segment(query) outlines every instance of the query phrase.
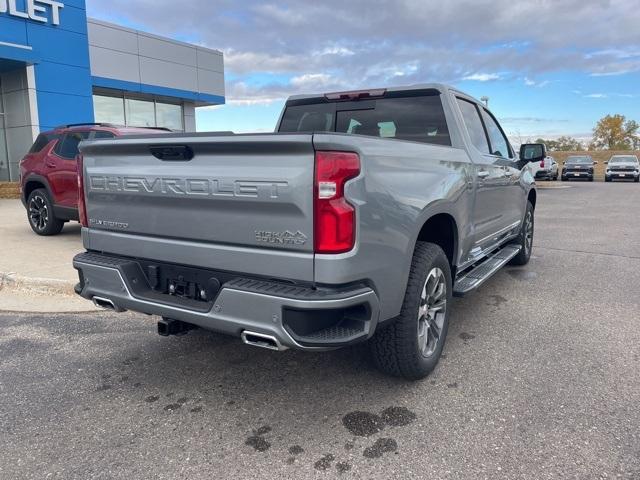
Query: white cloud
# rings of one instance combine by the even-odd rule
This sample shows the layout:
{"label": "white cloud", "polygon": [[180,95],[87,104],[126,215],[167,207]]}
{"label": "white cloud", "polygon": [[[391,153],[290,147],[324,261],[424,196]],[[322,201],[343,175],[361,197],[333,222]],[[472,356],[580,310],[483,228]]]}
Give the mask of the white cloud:
{"label": "white cloud", "polygon": [[467,80],[483,82],[498,80],[501,78],[499,74],[491,73],[475,73],[470,75],[463,77],[463,80]]}
{"label": "white cloud", "polygon": [[585,98],[604,99],[610,97],[606,94],[602,93],[590,93],[592,94],[588,94],[584,95]]}
{"label": "white cloud", "polygon": [[533,87],[542,88],[550,84],[550,81],[546,80],[537,82],[538,81],[533,80],[528,77],[524,77],[524,84],[527,86]]}
{"label": "white cloud", "polygon": [[291,78],[290,83],[293,86],[299,89],[308,89],[315,90],[339,83],[331,75],[319,73],[317,74],[305,74]]}
{"label": "white cloud", "polygon": [[320,55],[327,55],[346,56],[350,56],[356,53],[352,50],[343,46],[329,46],[331,47],[326,47],[318,52],[316,52]]}
{"label": "white cloud", "polygon": [[630,70],[617,70],[609,71],[593,72],[589,75],[595,77],[617,76],[624,75],[632,72],[636,70],[632,69]]}

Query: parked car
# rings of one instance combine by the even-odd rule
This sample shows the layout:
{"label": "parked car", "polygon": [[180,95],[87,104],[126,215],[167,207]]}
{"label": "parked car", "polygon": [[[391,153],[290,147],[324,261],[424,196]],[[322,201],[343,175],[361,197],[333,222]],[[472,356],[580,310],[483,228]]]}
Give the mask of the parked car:
{"label": "parked car", "polygon": [[540,161],[529,162],[527,166],[536,180],[557,180],[559,175],[559,171],[558,164],[552,156],[548,156]]}
{"label": "parked car", "polygon": [[636,183],[640,181],[640,164],[637,156],[633,155],[613,155],[607,163],[607,166],[605,174],[605,181],[610,182],[615,179],[630,180],[634,180]]}
{"label": "parked car", "polygon": [[125,135],[159,133],[167,133],[167,129],[155,129],[124,127],[101,123],[90,123],[88,124],[67,125],[58,127],[53,130],[40,133],[29,151],[20,162],[21,199],[27,211],[29,224],[35,233],[45,236],[59,234],[65,222],[78,220],[78,189],[76,157],[79,143],[84,140],[107,139]]}
{"label": "parked car", "polygon": [[[178,134],[123,140],[97,140],[81,144],[81,215],[85,252],[75,257],[73,264],[80,274],[76,292],[99,306],[115,311],[131,310],[162,316],[157,332],[167,336],[200,327],[239,337],[247,344],[270,349],[330,350],[368,340],[375,363],[385,372],[414,380],[426,376],[438,363],[447,334],[452,297],[472,291],[508,263],[523,265],[529,261],[533,244],[536,191],[533,176],[517,161],[500,124],[481,102],[451,87],[432,85],[291,97],[286,103],[276,134],[208,135]],[[544,159],[545,145],[522,145],[523,158]]]}
{"label": "parked car", "polygon": [[598,162],[593,160],[591,156],[587,155],[571,155],[573,156],[568,156],[562,169],[561,180],[565,181],[573,179],[586,179],[589,181],[593,181],[594,177],[594,168],[597,163]]}

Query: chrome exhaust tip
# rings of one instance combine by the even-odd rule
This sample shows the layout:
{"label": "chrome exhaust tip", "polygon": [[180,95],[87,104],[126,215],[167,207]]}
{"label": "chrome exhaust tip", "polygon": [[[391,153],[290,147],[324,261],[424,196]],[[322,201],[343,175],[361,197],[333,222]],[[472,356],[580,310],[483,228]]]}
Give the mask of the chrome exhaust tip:
{"label": "chrome exhaust tip", "polygon": [[287,347],[283,346],[276,337],[269,335],[264,334],[245,330],[241,334],[241,338],[243,342],[248,345],[267,349],[276,351],[280,351],[287,350]]}
{"label": "chrome exhaust tip", "polygon": [[101,297],[95,296],[91,298],[95,306],[104,309],[116,312],[122,312],[125,310],[118,307],[109,299]]}

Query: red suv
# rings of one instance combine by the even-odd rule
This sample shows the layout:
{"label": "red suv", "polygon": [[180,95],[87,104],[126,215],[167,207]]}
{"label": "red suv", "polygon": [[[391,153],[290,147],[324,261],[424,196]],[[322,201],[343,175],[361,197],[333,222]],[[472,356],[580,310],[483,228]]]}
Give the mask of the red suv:
{"label": "red suv", "polygon": [[59,234],[67,221],[78,221],[78,189],[76,156],[78,155],[78,145],[83,140],[106,139],[124,135],[156,133],[167,133],[168,130],[143,128],[124,127],[101,123],[90,124],[65,125],[39,135],[30,150],[20,162],[21,198],[27,210],[29,223],[35,233],[46,236]]}

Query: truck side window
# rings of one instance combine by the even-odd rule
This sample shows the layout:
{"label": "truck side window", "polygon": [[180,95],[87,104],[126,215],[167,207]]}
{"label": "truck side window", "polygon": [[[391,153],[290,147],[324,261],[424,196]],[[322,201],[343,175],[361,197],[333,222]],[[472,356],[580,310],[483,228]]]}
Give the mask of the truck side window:
{"label": "truck side window", "polygon": [[475,104],[466,100],[457,97],[457,101],[463,117],[464,122],[472,142],[480,152],[488,154],[490,153],[487,137],[480,116],[480,114]]}
{"label": "truck side window", "polygon": [[508,141],[502,131],[502,130],[493,116],[485,109],[483,109],[483,115],[489,138],[493,155],[500,156],[506,158],[513,158],[513,157]]}

